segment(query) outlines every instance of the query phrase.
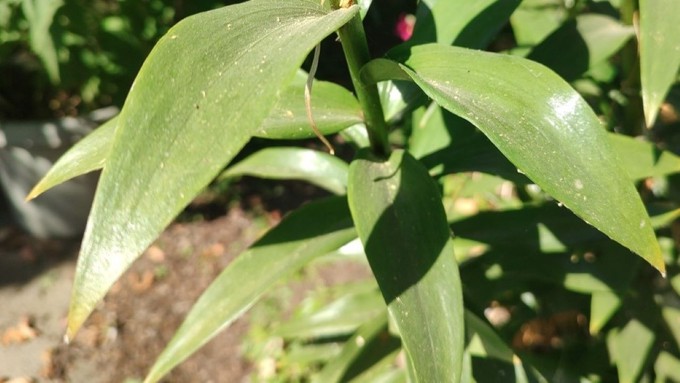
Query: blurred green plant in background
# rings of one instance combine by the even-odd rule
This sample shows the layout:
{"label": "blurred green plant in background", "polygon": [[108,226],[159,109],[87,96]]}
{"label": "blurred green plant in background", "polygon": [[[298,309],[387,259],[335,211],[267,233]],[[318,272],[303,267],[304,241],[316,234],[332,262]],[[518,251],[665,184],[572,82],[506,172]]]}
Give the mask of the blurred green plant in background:
{"label": "blurred green plant in background", "polygon": [[205,0],[197,1],[163,0],[138,1],[78,0],[1,0],[0,5],[0,72],[4,74],[0,79],[0,119],[31,119],[72,116],[110,105],[121,106],[142,63],[158,39],[174,24],[186,16],[230,3],[225,1]]}

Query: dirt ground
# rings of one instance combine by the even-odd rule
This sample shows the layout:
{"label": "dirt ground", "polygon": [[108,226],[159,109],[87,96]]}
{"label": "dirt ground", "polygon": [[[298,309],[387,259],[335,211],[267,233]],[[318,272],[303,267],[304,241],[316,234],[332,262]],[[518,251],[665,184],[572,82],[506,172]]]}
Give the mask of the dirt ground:
{"label": "dirt ground", "polygon": [[[113,288],[70,345],[62,342],[79,241],[39,241],[8,227],[0,231],[0,382],[88,382],[97,383],[120,382],[140,382],[199,295],[228,263],[285,213],[275,209],[253,213],[234,206],[218,218],[172,224],[161,236],[132,266]],[[240,344],[248,329],[248,319],[246,315],[170,373],[163,382],[246,382],[252,369],[241,353]],[[315,274],[324,284],[341,283],[370,275],[367,270],[357,270],[355,266],[348,266],[345,271],[320,272]],[[296,284],[296,289],[306,289],[305,284]],[[300,297],[305,294],[299,291],[295,295]]]}

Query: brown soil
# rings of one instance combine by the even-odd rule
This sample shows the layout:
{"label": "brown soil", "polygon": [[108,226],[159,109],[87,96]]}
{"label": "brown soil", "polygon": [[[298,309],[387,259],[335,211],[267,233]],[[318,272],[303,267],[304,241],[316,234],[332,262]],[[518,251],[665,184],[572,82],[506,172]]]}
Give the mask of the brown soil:
{"label": "brown soil", "polygon": [[[33,335],[17,341],[0,343],[0,380],[25,377],[27,381],[66,382],[132,382],[141,381],[151,365],[167,343],[199,295],[231,260],[278,220],[279,212],[265,214],[256,219],[239,208],[232,208],[226,215],[209,221],[172,224],[162,235],[132,266],[113,288],[70,345],[66,345],[60,340],[64,332],[70,287],[75,267],[77,241],[38,241],[6,229],[0,238],[0,301],[5,308],[0,314],[0,336],[24,328],[35,330]],[[252,366],[241,355],[240,345],[248,327],[247,315],[240,319],[170,373],[163,382],[246,382]],[[299,300],[304,294],[303,290],[319,284],[332,284],[366,277],[368,272],[349,265],[345,271],[332,270],[313,273],[317,281],[294,285],[294,296]]]}

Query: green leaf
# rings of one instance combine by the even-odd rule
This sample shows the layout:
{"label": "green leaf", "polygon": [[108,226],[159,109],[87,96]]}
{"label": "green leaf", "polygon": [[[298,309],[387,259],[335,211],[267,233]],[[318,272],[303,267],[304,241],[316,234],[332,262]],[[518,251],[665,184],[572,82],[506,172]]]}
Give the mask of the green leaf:
{"label": "green leaf", "polygon": [[21,3],[23,12],[28,22],[29,30],[29,39],[32,50],[42,61],[50,81],[55,84],[60,81],[59,65],[56,48],[50,30],[57,12],[64,4],[63,0],[23,0]]}
{"label": "green leaf", "polygon": [[[664,272],[663,258],[648,216],[634,186],[607,141],[607,136],[597,117],[584,100],[566,82],[542,65],[517,57],[432,44],[393,53],[401,56],[404,63],[401,67],[428,95],[445,108],[469,121],[482,131],[499,150],[541,188],[568,207],[584,220],[641,256],[660,271]],[[380,82],[380,69],[390,64],[381,59],[373,69],[370,62],[362,75]]]}
{"label": "green leaf", "polygon": [[401,119],[405,113],[426,102],[427,98],[419,88],[411,82],[403,81],[386,81],[378,84],[378,90],[385,120],[394,124]]}
{"label": "green leaf", "polygon": [[594,335],[598,333],[618,310],[622,304],[622,300],[617,293],[610,291],[596,291],[592,293],[591,302],[591,311],[589,325],[589,332]]}
{"label": "green leaf", "polygon": [[436,42],[472,48],[483,48],[487,46],[502,26],[506,24],[510,16],[520,3],[520,0],[482,0],[478,1],[458,0],[424,0],[419,2],[413,34],[407,44],[412,45],[430,42]]}
{"label": "green leaf", "polygon": [[618,373],[619,382],[624,383],[630,383],[637,382],[637,379],[643,368],[649,352],[654,342],[655,334],[648,328],[639,321],[635,319],[631,319],[619,332],[613,331],[608,334],[607,343],[609,352],[612,360],[616,365]]}
{"label": "green leaf", "polygon": [[[259,137],[274,139],[297,139],[315,137],[314,133],[310,125],[306,112],[304,90],[308,74],[299,70],[293,81],[280,95],[274,108],[255,133]],[[335,133],[353,125],[363,123],[362,113],[357,101],[351,92],[341,86],[333,83],[321,81],[315,81],[312,88],[311,99],[313,118],[319,130],[324,134],[330,134]]]}
{"label": "green leaf", "polygon": [[189,356],[244,312],[265,292],[278,280],[298,270],[312,259],[336,249],[354,238],[355,234],[345,198],[336,197],[319,202],[311,203],[292,213],[248,250],[236,258],[215,280],[201,296],[149,372],[145,382],[156,382],[171,369]]}
{"label": "green leaf", "polygon": [[346,192],[348,165],[342,160],[329,154],[309,149],[290,147],[276,147],[263,149],[251,155],[240,162],[230,167],[220,175],[220,178],[234,177],[246,175],[272,179],[294,179],[307,181],[338,195],[344,195]]}
{"label": "green leaf", "polygon": [[676,346],[680,347],[680,309],[668,306],[662,309],[662,314],[663,318],[671,333],[675,341]]}
{"label": "green leaf", "polygon": [[498,359],[510,363],[514,363],[513,359],[514,353],[493,329],[484,321],[468,310],[465,310],[465,322],[468,341],[467,349],[470,355]]}
{"label": "green leaf", "polygon": [[656,379],[655,382],[660,383],[680,381],[680,359],[665,351],[659,352],[659,354],[654,365],[654,371],[656,375]]}
{"label": "green leaf", "polygon": [[381,297],[374,284],[369,284],[369,289],[344,295],[327,305],[311,313],[307,313],[292,319],[273,329],[273,334],[286,338],[311,338],[334,337],[350,333],[357,329],[363,323],[385,312],[385,308]]}
{"label": "green leaf", "polygon": [[464,328],[461,289],[457,266],[453,253],[453,246],[437,186],[429,176],[425,168],[406,152],[397,149],[387,160],[373,157],[368,151],[361,151],[350,166],[348,193],[351,212],[370,264],[388,308],[390,315],[394,318],[416,382],[430,382],[459,381],[463,355]]}
{"label": "green leaf", "polygon": [[671,86],[675,82],[680,66],[680,39],[676,38],[680,35],[680,12],[677,12],[677,2],[673,0],[640,0],[639,4],[640,10],[640,30],[639,34],[640,70],[643,103],[646,123],[650,128],[654,123],[660,107],[664,100]]}
{"label": "green leaf", "polygon": [[609,16],[593,14],[585,14],[565,23],[547,37],[531,51],[527,58],[546,65],[568,81],[573,81],[597,64],[605,60],[622,48],[625,43],[635,34],[632,26],[625,26]]}
{"label": "green leaf", "polygon": [[[440,175],[468,171],[478,171],[499,176],[517,183],[528,183],[526,177],[517,172],[516,168],[482,133],[466,120],[452,114],[433,103],[424,112],[415,114],[409,151],[429,169],[432,175]],[[663,176],[680,172],[680,157],[669,151],[659,149],[653,143],[611,132],[608,136],[609,144],[616,153],[631,179],[635,181],[650,177]]]}
{"label": "green leaf", "polygon": [[626,169],[632,180],[638,180],[650,177],[658,177],[680,172],[680,157],[669,151],[660,149],[652,143],[619,134],[609,134],[610,143],[617,153],[622,165]]}
{"label": "green leaf", "polygon": [[100,180],[78,262],[69,314],[67,337],[71,338],[108,289],[130,264],[192,199],[235,155],[258,129],[275,104],[278,93],[289,83],[308,52],[325,37],[345,23],[359,11],[357,6],[327,13],[317,3],[300,0],[255,0],[188,17],[175,26],[158,42],[141,69],[119,116],[113,144]]}
{"label": "green leaf", "polygon": [[516,167],[506,159],[493,144],[489,141],[487,137],[467,121],[443,109],[437,103],[432,103],[421,115],[415,114],[409,151],[429,169],[431,174],[436,176],[459,172],[478,171],[499,176],[517,183],[525,184],[529,182],[525,176],[518,172]]}
{"label": "green leaf", "polygon": [[564,7],[562,2],[550,0],[524,0],[522,3],[512,15],[510,20],[513,29],[513,33],[519,49],[530,47],[539,43],[560,26],[567,16],[567,11]]}
{"label": "green leaf", "polygon": [[370,366],[384,357],[399,349],[400,343],[398,339],[388,335],[386,315],[380,315],[363,324],[345,343],[341,352],[338,356],[325,365],[318,376],[312,380],[316,383],[327,383],[346,382],[362,372],[366,368]]}
{"label": "green leaf", "polygon": [[85,174],[92,171],[101,169],[104,165],[113,140],[117,122],[117,117],[114,117],[79,141],[58,159],[48,172],[32,190],[26,198],[28,200],[35,198],[44,192],[60,184],[78,176]]}
{"label": "green leaf", "polygon": [[474,240],[478,249],[480,244],[487,244],[492,250],[471,259],[461,266],[463,281],[468,287],[469,294],[489,294],[495,289],[501,290],[509,285],[531,281],[545,281],[580,293],[593,293],[599,291],[620,291],[629,287],[641,264],[640,259],[609,239],[566,209],[549,204],[541,206],[526,206],[521,209],[481,212],[474,216],[453,222],[451,226],[457,240]]}

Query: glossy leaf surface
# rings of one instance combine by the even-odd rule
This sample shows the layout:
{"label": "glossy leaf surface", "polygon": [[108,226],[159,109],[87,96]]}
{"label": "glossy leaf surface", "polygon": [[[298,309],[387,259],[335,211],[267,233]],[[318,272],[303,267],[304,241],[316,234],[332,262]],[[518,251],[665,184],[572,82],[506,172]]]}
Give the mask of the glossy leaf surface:
{"label": "glossy leaf surface", "polygon": [[459,381],[463,354],[463,315],[461,287],[453,251],[453,246],[438,190],[425,168],[406,152],[397,149],[387,160],[372,157],[371,153],[363,150],[350,165],[348,196],[353,219],[375,277],[402,338],[402,342],[417,382]]}
{"label": "glossy leaf surface", "polygon": [[101,169],[104,165],[112,143],[116,127],[117,117],[114,117],[79,141],[64,154],[59,159],[50,169],[40,181],[31,191],[26,199],[32,199],[38,196],[47,190],[68,180],[95,170]]}
{"label": "glossy leaf surface", "polygon": [[[428,95],[445,108],[469,121],[482,131],[496,147],[534,182],[586,221],[609,236],[637,253],[662,272],[664,268],[663,259],[646,211],[632,183],[607,142],[607,136],[597,117],[587,104],[566,82],[542,65],[517,57],[431,44],[393,53],[404,63],[401,67]],[[379,60],[369,64],[364,70],[364,76],[380,82],[382,69],[390,65],[388,60]]]}
{"label": "glossy leaf surface", "polygon": [[[517,172],[517,168],[490,142],[488,138],[469,122],[443,109],[436,104],[431,104],[414,122],[409,150],[435,175],[439,175],[467,171],[479,171],[499,176],[517,183],[525,183],[529,182],[525,176]],[[606,135],[611,147],[618,156],[622,165],[632,180],[639,180],[650,177],[663,176],[680,172],[680,157],[668,150],[661,150],[652,143],[620,134],[612,133]]]}
{"label": "glossy leaf surface", "polygon": [[337,197],[307,205],[287,217],[248,250],[237,257],[213,282],[198,300],[173,338],[159,357],[144,382],[156,382],[171,369],[189,356],[239,316],[280,279],[298,270],[315,257],[322,255],[338,248],[355,237],[355,233],[345,198]]}
{"label": "glossy leaf surface", "polygon": [[247,175],[272,179],[294,179],[306,181],[321,187],[335,194],[342,195],[346,193],[348,165],[340,159],[329,154],[309,149],[290,147],[276,147],[263,149],[251,155],[245,159],[227,169],[220,177],[233,177]]}
{"label": "glossy leaf surface", "polygon": [[639,39],[640,61],[640,72],[643,103],[647,127],[653,125],[659,110],[672,84],[676,82],[680,63],[680,15],[677,8],[678,4],[675,0],[640,0],[640,32]]}
{"label": "glossy leaf surface", "polygon": [[306,55],[319,41],[342,25],[358,12],[358,6],[328,13],[315,3],[301,0],[257,0],[187,17],[176,25],[160,40],[147,59],[136,79],[119,117],[113,145],[100,181],[79,257],[70,309],[67,336],[72,337],[99,300],[128,266],[199,191],[213,179],[258,129],[275,104],[278,94],[291,80]]}

